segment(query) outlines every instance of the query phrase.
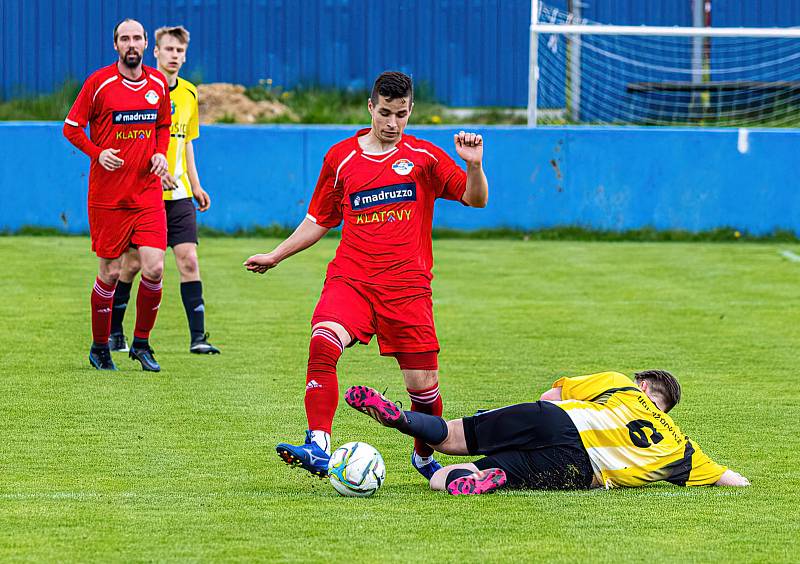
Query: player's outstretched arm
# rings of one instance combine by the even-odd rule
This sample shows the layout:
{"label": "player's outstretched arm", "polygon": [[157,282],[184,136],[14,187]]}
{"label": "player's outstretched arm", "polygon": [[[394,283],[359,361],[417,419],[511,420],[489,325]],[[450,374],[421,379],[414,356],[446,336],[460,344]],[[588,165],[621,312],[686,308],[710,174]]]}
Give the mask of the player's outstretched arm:
{"label": "player's outstretched arm", "polygon": [[484,208],[488,201],[488,181],[482,168],[483,148],[483,140],[482,135],[471,132],[461,131],[453,136],[457,153],[465,162],[467,166],[467,182],[466,189],[461,201],[472,207]]}
{"label": "player's outstretched arm", "polygon": [[272,251],[268,253],[253,255],[244,262],[244,266],[250,271],[262,274],[275,267],[283,260],[317,243],[330,229],[320,226],[306,218],[288,238]]}
{"label": "player's outstretched arm", "polygon": [[750,486],[749,480],[737,472],[727,469],[722,475],[714,484],[717,486],[726,486],[743,487]]}

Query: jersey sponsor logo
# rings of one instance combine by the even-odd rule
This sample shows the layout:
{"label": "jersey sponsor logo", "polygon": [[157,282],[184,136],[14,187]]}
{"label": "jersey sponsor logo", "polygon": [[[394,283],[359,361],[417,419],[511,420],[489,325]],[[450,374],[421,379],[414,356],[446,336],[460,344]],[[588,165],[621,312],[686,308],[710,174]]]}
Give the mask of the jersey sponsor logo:
{"label": "jersey sponsor logo", "polygon": [[148,139],[152,136],[152,131],[148,130],[136,129],[125,131],[120,131],[116,133],[116,140],[141,140]]}
{"label": "jersey sponsor logo", "polygon": [[356,218],[356,225],[379,223],[386,223],[408,221],[411,219],[413,210],[409,209],[402,209],[400,210],[386,210],[378,212],[366,213],[358,214]]}
{"label": "jersey sponsor logo", "polygon": [[186,136],[188,128],[188,124],[186,123],[172,122],[170,129],[170,133],[173,135],[184,137]]}
{"label": "jersey sponsor logo", "polygon": [[410,174],[414,166],[413,162],[407,159],[399,159],[392,164],[392,169],[399,175],[404,176]]}
{"label": "jersey sponsor logo", "polygon": [[149,90],[145,95],[145,97],[146,101],[152,105],[156,105],[159,101],[159,97],[155,91],[153,90]]}
{"label": "jersey sponsor logo", "polygon": [[112,115],[112,120],[115,125],[122,125],[142,123],[156,123],[158,114],[156,110],[132,110],[128,111],[115,111]]}
{"label": "jersey sponsor logo", "polygon": [[350,194],[351,209],[357,211],[381,205],[398,202],[407,201],[416,201],[416,187],[415,183],[405,183],[386,186]]}

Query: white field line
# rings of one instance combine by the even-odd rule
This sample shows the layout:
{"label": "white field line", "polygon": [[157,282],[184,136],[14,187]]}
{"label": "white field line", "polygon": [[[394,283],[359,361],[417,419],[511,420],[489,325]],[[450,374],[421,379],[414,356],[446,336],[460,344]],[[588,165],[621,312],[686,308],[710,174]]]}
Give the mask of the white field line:
{"label": "white field line", "polygon": [[780,252],[781,255],[789,260],[793,262],[800,262],[800,255],[788,250],[785,250]]}

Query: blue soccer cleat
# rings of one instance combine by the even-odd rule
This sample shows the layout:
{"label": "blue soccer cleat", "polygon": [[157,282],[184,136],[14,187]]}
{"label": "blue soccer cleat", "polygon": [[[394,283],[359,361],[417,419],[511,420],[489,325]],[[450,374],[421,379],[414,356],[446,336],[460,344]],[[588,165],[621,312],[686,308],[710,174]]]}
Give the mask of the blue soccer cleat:
{"label": "blue soccer cleat", "polygon": [[327,477],[328,473],[328,464],[331,456],[324,450],[311,440],[311,432],[306,430],[306,439],[304,445],[293,445],[286,443],[277,444],[276,451],[285,463],[293,467],[299,467],[309,472],[313,475],[323,478]]}
{"label": "blue soccer cleat", "polygon": [[112,359],[109,347],[107,346],[96,346],[93,344],[90,349],[89,357],[90,365],[99,370],[104,370],[115,371],[118,369]]}
{"label": "blue soccer cleat", "polygon": [[435,472],[442,468],[441,464],[431,457],[431,461],[427,464],[421,465],[417,465],[416,460],[416,451],[412,449],[411,460],[412,465],[426,480],[430,481],[433,476]]}

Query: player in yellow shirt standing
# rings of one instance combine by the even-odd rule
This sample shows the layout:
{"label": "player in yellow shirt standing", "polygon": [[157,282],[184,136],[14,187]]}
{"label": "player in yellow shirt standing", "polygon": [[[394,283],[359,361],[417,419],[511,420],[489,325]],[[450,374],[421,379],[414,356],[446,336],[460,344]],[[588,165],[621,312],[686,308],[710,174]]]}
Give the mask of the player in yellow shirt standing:
{"label": "player in yellow shirt standing", "polygon": [[437,451],[454,455],[484,455],[473,463],[455,464],[442,468],[433,475],[429,485],[435,490],[446,490],[453,495],[486,493],[502,486],[539,489],[586,489],[592,487],[635,487],[662,480],[681,486],[719,485],[724,486],[747,486],[750,482],[741,475],[714,462],[684,434],[667,414],[680,400],[681,389],[674,376],[665,370],[648,370],[636,373],[634,381],[619,372],[607,372],[571,378],[561,378],[536,402],[517,404],[450,421],[417,412],[403,411],[372,388],[357,385],[347,390],[345,400],[350,406],[403,433],[422,439]]}
{"label": "player in yellow shirt standing", "polygon": [[[168,245],[173,249],[181,280],[181,294],[191,334],[190,352],[197,354],[219,354],[219,350],[208,342],[208,335],[205,331],[204,304],[197,252],[197,235],[196,214],[192,197],[197,201],[197,210],[203,212],[210,208],[211,201],[209,195],[201,186],[195,163],[193,142],[199,135],[198,97],[195,85],[177,76],[184,63],[191,34],[182,26],[160,28],[155,32],[156,46],[154,51],[159,71],[167,77],[172,105],[172,119],[168,155],[169,173],[162,178],[167,219]],[[111,351],[124,351],[128,349],[122,326],[133,280],[141,267],[137,250],[132,248],[124,255],[121,273],[114,298],[110,344]]]}

